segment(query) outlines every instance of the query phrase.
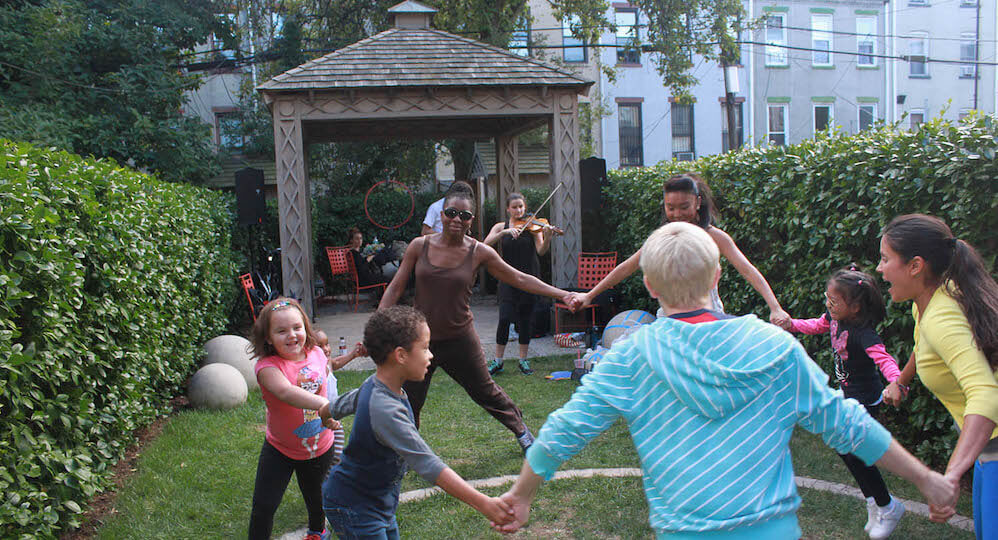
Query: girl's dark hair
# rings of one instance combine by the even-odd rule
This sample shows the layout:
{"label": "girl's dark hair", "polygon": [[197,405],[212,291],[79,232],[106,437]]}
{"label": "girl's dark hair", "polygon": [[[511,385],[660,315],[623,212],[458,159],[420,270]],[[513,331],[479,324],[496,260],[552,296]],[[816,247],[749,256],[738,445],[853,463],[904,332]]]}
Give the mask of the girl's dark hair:
{"label": "girl's dark hair", "polygon": [[362,234],[362,232],[356,227],[351,227],[348,231],[347,235],[347,239],[348,243],[352,241],[353,236],[356,234]]}
{"label": "girl's dark hair", "polygon": [[861,271],[853,264],[846,268],[835,272],[829,279],[828,283],[843,296],[844,300],[850,305],[858,307],[854,322],[856,324],[873,327],[886,317],[886,309],[883,297],[875,279],[870,275]]}
{"label": "girl's dark hair", "polygon": [[[698,212],[698,224],[701,228],[708,229],[717,217],[711,190],[704,180],[694,172],[687,172],[670,177],[663,185],[663,194],[673,192],[691,193],[700,199],[700,206]],[[663,216],[663,224],[667,221],[667,217]]]}
{"label": "girl's dark hair", "polygon": [[420,325],[426,323],[425,315],[410,306],[395,305],[375,312],[368,320],[364,329],[364,346],[376,365],[382,365],[387,360],[389,353],[399,347],[409,350],[414,342],[419,338]]}
{"label": "girl's dark hair", "polygon": [[276,349],[268,342],[270,327],[270,320],[275,312],[293,309],[298,311],[304,323],[306,338],[303,350],[308,351],[319,343],[308,317],[297,300],[280,296],[264,305],[253,325],[251,330],[249,351],[252,356],[257,359],[277,354]]}
{"label": "girl's dark hair", "polygon": [[522,199],[526,202],[523,194],[519,192],[512,192],[506,197],[506,202],[507,208],[511,203],[511,202],[518,199]]}
{"label": "girl's dark hair", "polygon": [[949,227],[940,218],[922,214],[910,214],[896,217],[884,228],[883,236],[887,244],[907,262],[916,257],[921,257],[926,263],[932,278],[945,285],[948,294],[956,299],[968,321],[977,345],[982,351],[992,369],[998,368],[998,285],[988,272],[982,259],[971,245],[954,237]]}

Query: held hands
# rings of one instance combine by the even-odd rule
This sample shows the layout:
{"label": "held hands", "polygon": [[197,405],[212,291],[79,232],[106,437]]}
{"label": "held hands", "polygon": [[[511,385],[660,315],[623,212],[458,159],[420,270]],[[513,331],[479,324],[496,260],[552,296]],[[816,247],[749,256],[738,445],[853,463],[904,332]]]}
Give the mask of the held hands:
{"label": "held hands", "polygon": [[792,324],[790,315],[784,310],[782,308],[775,310],[771,310],[770,319],[770,323],[789,331],[791,328]]}
{"label": "held hands", "polygon": [[565,294],[562,298],[562,303],[568,306],[570,311],[574,313],[576,312],[584,306],[581,299],[581,295],[577,293],[572,293],[570,292]]}
{"label": "held hands", "polygon": [[352,358],[364,357],[368,356],[368,353],[362,342],[357,342],[349,354],[353,357]]}
{"label": "held hands", "polygon": [[512,514],[511,521],[505,524],[492,523],[493,529],[504,534],[514,533],[526,524],[529,518],[530,508],[530,501],[519,498],[511,490],[500,496],[500,499],[506,503],[511,510]]}
{"label": "held hands", "polygon": [[507,502],[497,497],[486,497],[484,502],[480,508],[478,508],[479,512],[489,519],[491,526],[497,530],[501,527],[507,526],[514,521],[514,516],[513,511]]}
{"label": "held hands", "polygon": [[936,522],[947,522],[956,512],[955,508],[959,495],[959,477],[948,473],[944,476],[932,470],[927,478],[919,485],[919,489],[926,498],[930,508],[930,520]]}
{"label": "held hands", "polygon": [[903,387],[895,381],[889,384],[884,390],[882,394],[883,396],[884,403],[898,408],[907,395],[908,391],[906,387]]}

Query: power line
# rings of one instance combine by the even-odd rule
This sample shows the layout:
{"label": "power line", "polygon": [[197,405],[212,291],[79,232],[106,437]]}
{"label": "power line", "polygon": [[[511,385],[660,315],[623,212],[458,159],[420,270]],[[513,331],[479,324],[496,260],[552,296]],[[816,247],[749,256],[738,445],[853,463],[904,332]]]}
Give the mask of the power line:
{"label": "power line", "polygon": [[743,44],[760,45],[760,46],[802,51],[821,52],[832,54],[881,58],[897,60],[908,62],[943,63],[948,64],[971,65],[998,66],[998,62],[992,62],[965,60],[955,60],[927,57],[929,56],[905,55],[895,56],[872,53],[865,53],[850,51],[844,51],[828,49],[821,49],[786,45],[752,41],[737,41],[734,43]]}
{"label": "power line", "polygon": [[[860,33],[844,31],[826,30],[817,30],[812,28],[792,26],[782,26],[781,28],[792,30],[806,31],[812,33],[820,33],[866,37],[885,38],[913,39],[917,36],[869,33]],[[925,36],[927,37],[916,39],[924,39],[942,41],[974,41],[982,43],[993,43],[998,42],[998,40],[989,40],[973,38],[935,37]]]}

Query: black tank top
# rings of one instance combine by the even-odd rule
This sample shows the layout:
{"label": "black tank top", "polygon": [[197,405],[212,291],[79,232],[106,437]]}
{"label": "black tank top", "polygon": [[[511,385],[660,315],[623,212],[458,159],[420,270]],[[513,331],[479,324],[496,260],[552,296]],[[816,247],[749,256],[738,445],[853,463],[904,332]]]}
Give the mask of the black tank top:
{"label": "black tank top", "polygon": [[[524,273],[537,277],[539,276],[539,259],[536,252],[533,234],[525,231],[515,239],[507,235],[502,236],[499,243],[500,253],[504,261],[514,268]],[[536,296],[522,291],[504,283],[500,282],[498,292],[500,302],[504,302],[517,304],[532,303],[536,301]],[[510,227],[509,220],[504,225],[504,230]]]}

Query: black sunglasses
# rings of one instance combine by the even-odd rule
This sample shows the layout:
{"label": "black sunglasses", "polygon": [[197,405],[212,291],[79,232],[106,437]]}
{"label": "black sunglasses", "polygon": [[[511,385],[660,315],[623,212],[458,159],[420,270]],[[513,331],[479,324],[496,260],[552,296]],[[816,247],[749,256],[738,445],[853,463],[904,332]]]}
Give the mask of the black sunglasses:
{"label": "black sunglasses", "polygon": [[469,221],[474,218],[474,214],[469,211],[465,210],[460,210],[450,207],[443,210],[444,215],[449,219],[453,219],[459,216],[462,221]]}

